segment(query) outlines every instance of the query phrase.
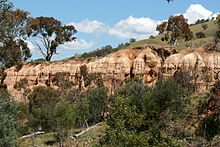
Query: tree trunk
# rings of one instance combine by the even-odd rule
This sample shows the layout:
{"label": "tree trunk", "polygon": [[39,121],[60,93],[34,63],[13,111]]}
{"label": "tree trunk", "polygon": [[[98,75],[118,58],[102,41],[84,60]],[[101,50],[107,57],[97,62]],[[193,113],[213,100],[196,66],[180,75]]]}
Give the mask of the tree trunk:
{"label": "tree trunk", "polygon": [[18,138],[18,140],[19,140],[33,136],[40,134],[45,134],[45,132],[43,132],[37,131],[39,132],[35,132],[31,134],[22,136],[23,137]]}
{"label": "tree trunk", "polygon": [[177,39],[176,39],[173,46],[174,48],[174,50],[177,44]]}
{"label": "tree trunk", "polygon": [[51,55],[47,55],[46,57],[46,61],[50,61],[52,56]]}
{"label": "tree trunk", "polygon": [[70,136],[71,139],[76,140],[76,138],[77,138],[82,135],[89,131],[90,130],[94,128],[95,128],[103,122],[99,122],[101,123],[97,123],[96,125],[92,126],[77,134],[73,136]]}

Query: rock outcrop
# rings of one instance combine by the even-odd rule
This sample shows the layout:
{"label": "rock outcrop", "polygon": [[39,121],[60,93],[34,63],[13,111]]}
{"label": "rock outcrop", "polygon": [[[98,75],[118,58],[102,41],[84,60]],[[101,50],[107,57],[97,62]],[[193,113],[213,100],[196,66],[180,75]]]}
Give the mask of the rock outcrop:
{"label": "rock outcrop", "polygon": [[[86,72],[89,74],[95,73],[99,73],[102,79],[104,84],[109,90],[113,90],[117,87],[126,79],[131,78],[138,77],[144,81],[147,85],[153,85],[157,80],[159,76],[169,77],[173,77],[177,71],[181,70],[182,71],[194,74],[193,72],[198,72],[202,71],[204,67],[208,67],[208,75],[210,75],[210,80],[214,81],[216,74],[220,69],[220,53],[206,53],[202,51],[202,49],[189,50],[186,52],[182,52],[177,54],[173,54],[168,57],[161,56],[160,52],[158,52],[150,48],[140,49],[136,48],[132,48],[119,51],[100,59],[96,59],[89,61],[76,61],[72,60],[64,62],[65,61],[53,62],[46,62],[38,65],[31,63],[25,63],[19,71],[15,66],[5,71],[7,76],[4,80],[4,84],[6,84],[8,89],[15,97],[17,101],[22,101],[22,94],[23,90],[19,91],[14,88],[14,85],[22,79],[27,79],[28,83],[28,88],[32,89],[36,86],[42,85],[47,86],[52,86],[56,87],[52,80],[56,73],[69,72],[69,80],[75,82],[77,81],[76,77],[82,77],[81,68],[82,66],[86,67]],[[200,79],[202,82],[202,73],[197,80]],[[82,82],[82,86],[85,90],[86,86]],[[75,83],[79,85],[79,82]]]}
{"label": "rock outcrop", "polygon": [[187,81],[194,85],[197,90],[197,91],[201,91],[206,90],[211,86],[213,85],[216,80],[220,78],[220,73],[219,75],[220,69],[220,53],[218,52],[206,52],[201,48],[196,48],[198,49],[186,50],[177,54],[174,54],[168,57],[165,61],[163,67],[163,75],[166,77],[175,77],[175,74],[179,73],[183,73],[183,77],[181,78],[185,78],[183,82],[187,82]]}

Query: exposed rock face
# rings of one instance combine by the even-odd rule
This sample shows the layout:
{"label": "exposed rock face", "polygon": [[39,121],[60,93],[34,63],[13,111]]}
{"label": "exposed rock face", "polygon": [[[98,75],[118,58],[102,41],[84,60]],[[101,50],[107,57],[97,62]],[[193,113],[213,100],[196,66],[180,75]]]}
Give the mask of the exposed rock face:
{"label": "exposed rock face", "polygon": [[[109,90],[113,90],[121,84],[125,79],[137,77],[141,78],[145,83],[151,85],[155,83],[158,78],[159,72],[163,72],[164,77],[172,77],[180,68],[188,71],[193,69],[197,71],[201,71],[204,66],[207,66],[215,71],[220,70],[220,53],[204,53],[199,49],[187,53],[181,52],[183,53],[174,54],[165,59],[160,55],[156,51],[149,48],[141,49],[133,48],[131,49],[121,50],[117,52],[100,59],[96,59],[89,62],[85,61],[75,61],[61,62],[63,61],[49,63],[45,63],[36,65],[29,63],[24,64],[19,71],[14,67],[6,70],[7,76],[3,83],[7,85],[7,88],[15,97],[17,101],[22,101],[22,91],[17,91],[14,87],[15,83],[20,81],[21,79],[26,78],[28,82],[29,87],[27,88],[33,89],[33,87],[41,85],[48,86],[53,86],[55,87],[52,81],[53,78],[56,73],[67,72],[69,73],[69,80],[76,82],[76,76],[83,76],[79,67],[86,66],[88,73],[99,73],[103,80],[104,84]],[[211,80],[214,81],[214,72],[210,70],[209,74],[211,75]],[[82,82],[82,87],[85,88],[85,86]],[[75,84],[79,84],[78,82]]]}
{"label": "exposed rock face", "polygon": [[201,48],[196,48],[198,49],[190,50],[169,56],[165,61],[163,67],[163,74],[166,78],[167,77],[175,76],[175,73],[179,72],[183,72],[186,74],[183,76],[189,76],[184,80],[191,80],[191,83],[194,83],[197,88],[197,90],[195,91],[207,90],[216,80],[220,78],[220,53],[218,52],[213,52],[207,53]]}

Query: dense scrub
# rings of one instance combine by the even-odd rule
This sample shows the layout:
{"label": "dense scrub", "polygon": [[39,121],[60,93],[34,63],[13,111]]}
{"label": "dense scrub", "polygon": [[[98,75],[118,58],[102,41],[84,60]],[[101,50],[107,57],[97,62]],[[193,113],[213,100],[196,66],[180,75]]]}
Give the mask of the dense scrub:
{"label": "dense scrub", "polygon": [[[83,91],[75,87],[73,82],[69,82],[68,73],[61,73],[54,76],[53,81],[59,88],[55,89],[48,87],[38,86],[24,96],[28,101],[25,103],[16,103],[9,100],[10,95],[1,87],[1,102],[2,108],[14,106],[13,111],[1,111],[7,115],[13,113],[15,119],[3,117],[6,123],[12,127],[9,131],[9,137],[14,138],[41,130],[47,133],[53,133],[55,143],[63,145],[71,134],[71,129],[84,128],[100,122],[105,122],[107,126],[100,140],[95,144],[102,146],[187,146],[189,145],[196,146],[200,145],[205,146],[211,145],[218,146],[219,126],[219,89],[219,80],[208,93],[200,96],[190,91],[190,89],[184,88],[176,80],[160,80],[152,87],[146,86],[141,80],[135,79],[131,79],[125,82],[122,86],[115,90],[113,94],[108,94],[108,90],[99,83],[103,80],[97,75],[88,81],[87,77],[92,77],[87,72],[82,70],[82,75],[81,80],[86,80],[89,87],[87,91]],[[23,80],[15,85],[16,88],[25,88],[25,84],[19,85],[26,80]],[[96,84],[95,88],[90,87],[91,83]],[[15,139],[11,139],[12,143],[16,143]],[[15,136],[10,136],[11,132]],[[100,82],[91,82],[98,80]]]}

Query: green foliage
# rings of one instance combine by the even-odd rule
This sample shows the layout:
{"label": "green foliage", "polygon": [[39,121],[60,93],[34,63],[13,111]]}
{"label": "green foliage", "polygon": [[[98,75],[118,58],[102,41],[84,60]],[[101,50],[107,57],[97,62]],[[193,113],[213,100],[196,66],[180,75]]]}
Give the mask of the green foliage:
{"label": "green foliage", "polygon": [[107,102],[108,98],[107,93],[107,89],[104,87],[99,87],[101,88],[97,88],[93,90],[87,92],[86,97],[88,99],[89,105],[89,109],[91,116],[89,120],[89,122],[99,122],[103,120],[104,120],[105,114],[107,111]]}
{"label": "green foliage", "polygon": [[136,39],[132,38],[130,38],[130,43],[136,42]]}
{"label": "green foliage", "polygon": [[213,86],[210,90],[210,93],[213,94],[217,94],[218,92],[219,90],[220,92],[220,80],[219,80],[215,82]]}
{"label": "green foliage", "polygon": [[196,134],[203,137],[209,141],[213,139],[215,136],[220,135],[219,133],[220,131],[220,117],[219,104],[220,100],[219,97],[220,85],[220,81],[218,80],[213,86],[210,90],[210,94],[208,95],[207,96],[205,100],[201,101],[201,102],[198,109],[198,113],[201,115],[206,115],[206,117],[203,117],[201,121],[199,122],[199,126],[196,131]]}
{"label": "green foliage", "polygon": [[211,140],[217,135],[220,135],[220,122],[219,115],[220,115],[219,113],[215,113],[215,114],[209,116],[203,119],[199,124],[199,126],[197,130],[197,135],[201,136],[205,138],[210,141]]}
{"label": "green foliage", "polygon": [[156,30],[161,34],[165,33],[165,35],[166,36],[162,37],[162,41],[169,41],[170,44],[174,44],[174,48],[179,39],[185,39],[183,40],[188,41],[192,39],[193,38],[193,34],[189,27],[189,24],[187,23],[187,19],[185,19],[183,15],[178,15],[180,16],[170,16],[168,22],[166,21],[157,26]]}
{"label": "green foliage", "polygon": [[197,32],[199,33],[196,33],[196,37],[199,38],[205,38],[205,33],[201,32]]}
{"label": "green foliage", "polygon": [[[213,38],[217,29],[218,29],[217,25],[212,21],[207,22],[203,23],[208,25],[208,28],[204,31],[202,27],[203,24],[192,25],[190,26],[190,30],[193,32],[194,36],[193,40],[189,40],[191,41],[186,41],[182,40],[182,39],[178,41],[178,45],[176,46],[176,50],[179,51],[186,49],[186,44],[188,48],[189,47],[192,47],[197,44],[199,45],[208,44],[213,44]],[[160,48],[162,45],[164,48],[168,47],[168,48],[172,47],[171,44],[167,44],[167,42],[161,40],[164,36],[164,34],[160,34],[160,35],[155,36],[155,38],[151,39],[146,39],[138,41],[135,42],[130,45],[129,48],[136,47],[143,47],[141,48],[148,47],[152,47],[152,46],[156,48]],[[202,32],[201,31],[205,33],[205,38],[202,38],[198,39],[195,34],[198,32]],[[219,45],[218,44],[217,49],[219,49]],[[192,41],[193,41],[193,45],[192,42]]]}
{"label": "green foliage", "polygon": [[33,61],[32,59],[29,63],[30,63],[34,65],[42,64],[46,62],[46,60],[44,58],[40,58]]}
{"label": "green foliage", "polygon": [[76,115],[75,117],[75,113],[72,107],[68,101],[63,100],[55,107],[54,114],[55,120],[56,122],[56,126],[57,136],[59,139],[60,143],[64,142],[64,140],[68,137],[69,133],[69,131],[73,125],[75,121]]}
{"label": "green foliage", "polygon": [[20,91],[22,89],[26,89],[26,88],[28,85],[28,80],[25,78],[21,79],[20,81],[15,83],[14,88]]}
{"label": "green foliage", "polygon": [[133,80],[132,79],[125,82],[127,83],[125,85],[118,88],[115,92],[116,95],[119,95],[123,97],[134,96],[143,96],[144,93],[149,91],[152,89],[148,87],[142,82],[143,81],[137,79]]}
{"label": "green foliage", "polygon": [[87,123],[87,122],[90,117],[89,104],[89,102],[87,98],[83,97],[78,99],[77,98],[76,107],[75,109],[77,118],[76,120],[79,126],[82,127],[83,124],[83,126],[88,124]]}
{"label": "green foliage", "polygon": [[65,90],[69,89],[73,86],[73,82],[69,81],[69,79],[70,73],[68,72],[59,72],[61,73],[56,73],[53,78],[52,81],[54,84],[55,82],[55,85],[59,87],[61,90]]}
{"label": "green foliage", "polygon": [[18,113],[17,104],[9,99],[4,98],[0,97],[0,133],[0,146],[5,147],[11,147],[16,146],[17,132],[16,127],[17,129],[16,115]]}
{"label": "green foliage", "polygon": [[55,108],[54,116],[58,126],[59,127],[63,129],[69,130],[74,123],[75,119],[75,113],[72,107],[68,101],[63,100],[63,101],[60,102]]}
{"label": "green foliage", "polygon": [[202,26],[203,30],[205,30],[209,27],[208,26],[207,24],[203,24]]}
{"label": "green foliage", "polygon": [[11,96],[9,92],[7,91],[8,90],[3,87],[0,87],[0,97],[3,98],[7,99],[7,98]]}
{"label": "green foliage", "polygon": [[0,29],[0,41],[2,45],[1,44],[0,51],[0,62],[2,67],[8,68],[21,62],[26,60],[31,57],[30,49],[28,48],[26,40],[27,34],[28,33],[24,30],[27,26],[27,22],[29,19],[28,15],[29,13],[25,11],[17,9],[18,10],[12,10],[13,6],[13,4],[8,2],[7,0],[1,0],[0,3],[0,20],[1,24]]}
{"label": "green foliage", "polygon": [[2,65],[6,68],[8,68],[12,66],[16,65],[22,62],[27,60],[27,59],[31,57],[31,54],[26,42],[23,41],[25,40],[20,39],[16,40],[9,38],[11,39],[5,39],[3,42],[3,46],[0,47],[0,61]]}
{"label": "green foliage", "polygon": [[218,15],[216,19],[216,23],[217,23],[219,30],[220,28],[220,15]]}
{"label": "green foliage", "polygon": [[170,80],[164,81],[158,81],[154,87],[150,88],[145,85],[139,80],[135,80],[133,81],[128,81],[125,86],[120,87],[115,93],[115,95],[111,97],[108,110],[109,114],[107,118],[107,128],[105,132],[107,134],[100,140],[100,144],[104,146],[168,146],[166,145],[175,146],[182,146],[182,143],[177,139],[166,134],[165,130],[162,129],[166,126],[161,126],[163,123],[161,119],[163,116],[164,119],[164,112],[169,113],[173,121],[184,114],[185,114],[184,108],[186,107],[186,100],[184,99],[187,95],[183,88],[174,81]]}
{"label": "green foliage", "polygon": [[31,115],[30,117],[29,124],[33,129],[37,130],[40,125],[44,131],[48,131],[51,130],[54,124],[54,115],[53,111],[56,104],[59,100],[59,93],[55,90],[53,88],[49,87],[37,86],[39,87],[35,87],[28,97],[29,101],[29,110]]}
{"label": "green foliage", "polygon": [[216,30],[213,41],[214,41],[214,47],[212,48],[216,49],[218,42],[219,44],[220,38],[220,15],[218,15],[215,22],[217,24],[218,28],[218,30]]}
{"label": "green foliage", "polygon": [[176,139],[175,137],[169,136],[164,132],[160,130],[157,130],[153,131],[150,135],[149,137],[148,135],[148,144],[149,146],[158,147],[163,147],[167,146],[172,147],[183,147],[185,146],[183,142],[183,141]]}
{"label": "green foliage", "polygon": [[29,128],[27,124],[28,119],[29,115],[29,107],[28,103],[21,102],[19,103],[18,104],[18,112],[16,116],[16,118],[19,122],[17,129],[17,130],[19,134],[19,136],[30,133],[28,129],[29,129]]}
{"label": "green foliage", "polygon": [[[41,47],[39,43],[37,43],[35,44],[41,52],[44,57],[46,61],[50,61],[53,55],[57,53],[57,47],[67,42],[70,42],[76,39],[77,38],[73,35],[77,32],[74,26],[70,25],[66,26],[67,25],[62,25],[60,21],[57,20],[52,17],[42,17],[42,16],[30,20],[28,23],[27,32],[28,36],[39,37],[41,42],[42,43],[44,48]],[[52,37],[55,36],[54,38]]]}
{"label": "green foliage", "polygon": [[28,81],[26,78],[22,78],[24,79],[20,79],[20,81],[16,82],[14,86],[14,89],[17,89],[19,91],[23,90],[22,94],[23,92],[23,98],[26,103],[26,99],[28,95],[31,91],[28,87],[29,86]]}
{"label": "green foliage", "polygon": [[111,146],[145,146],[147,145],[146,138],[146,132],[142,131],[138,131],[137,127],[138,128],[140,129],[144,122],[143,121],[144,117],[143,114],[138,113],[138,111],[135,105],[131,106],[129,104],[127,99],[120,97],[115,97],[110,104],[110,106],[109,111],[110,115],[107,120],[107,124],[108,126],[105,132],[106,134],[104,138],[101,142],[102,145]]}
{"label": "green foliage", "polygon": [[160,113],[168,109],[174,116],[180,116],[184,114],[184,109],[188,103],[188,101],[187,97],[188,97],[190,93],[183,89],[181,85],[179,85],[176,81],[172,80],[168,80],[164,81],[161,80],[157,82],[155,88],[153,89],[152,96],[156,101],[160,108]]}
{"label": "green foliage", "polygon": [[88,53],[86,53],[82,54],[80,58],[84,59],[89,58],[103,57],[107,56],[107,55],[115,52],[119,50],[116,48],[117,49],[113,49],[111,45],[107,45],[105,46],[100,49],[98,49],[92,52]]}
{"label": "green foliage", "polygon": [[85,79],[84,77],[85,87],[86,87],[91,85],[93,81],[94,83],[97,87],[103,87],[104,86],[101,74],[97,73],[88,73],[90,74],[86,75]]}

